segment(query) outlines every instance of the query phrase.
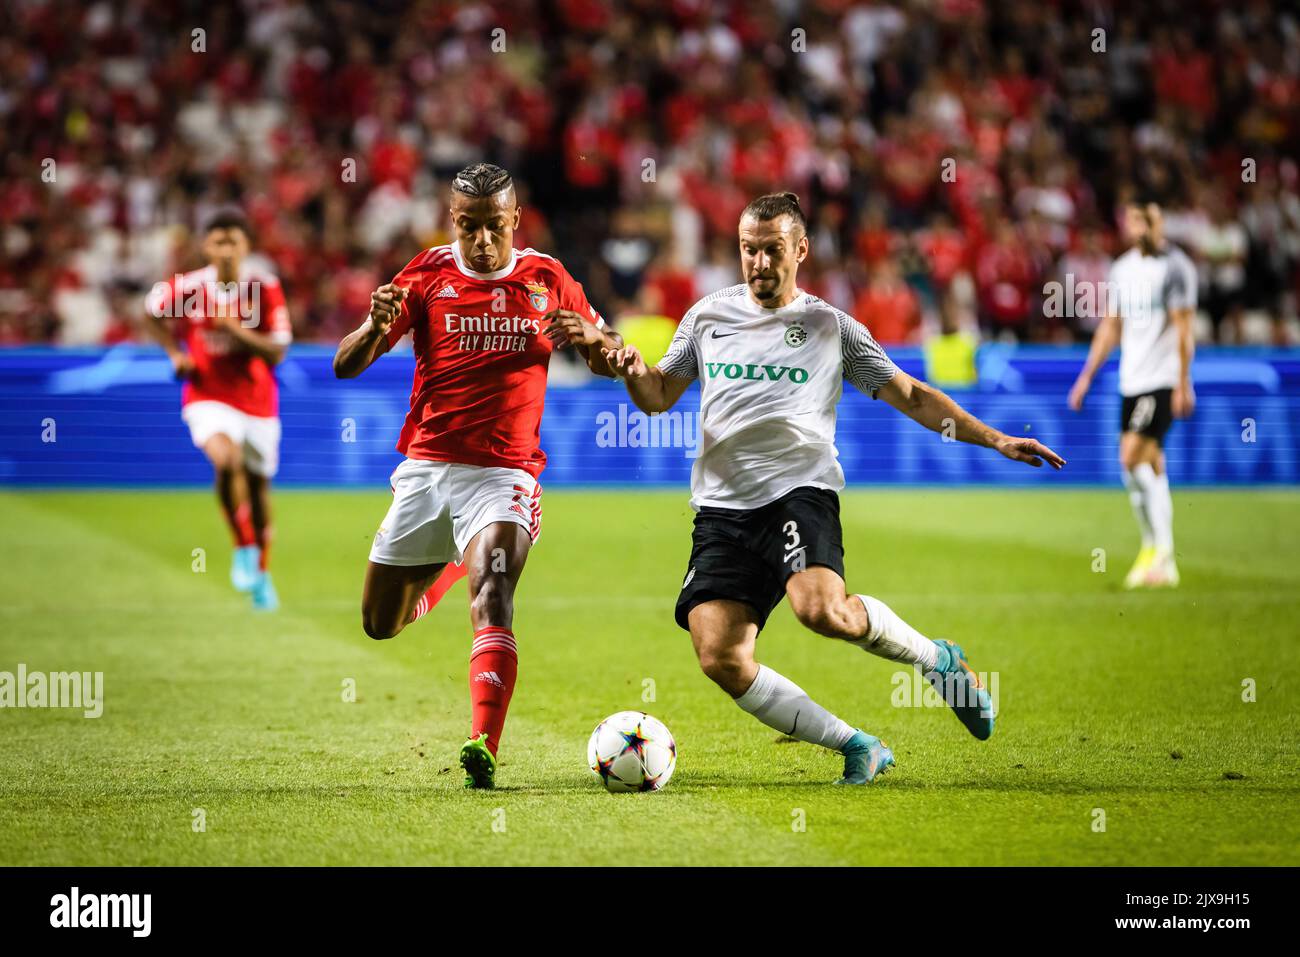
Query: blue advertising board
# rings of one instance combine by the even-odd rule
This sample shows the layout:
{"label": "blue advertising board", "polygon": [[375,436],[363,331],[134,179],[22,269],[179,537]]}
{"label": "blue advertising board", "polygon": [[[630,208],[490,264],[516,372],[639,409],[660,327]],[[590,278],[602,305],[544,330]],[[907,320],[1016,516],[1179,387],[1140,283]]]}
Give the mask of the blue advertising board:
{"label": "blue advertising board", "polygon": [[[124,346],[103,350],[12,349],[0,351],[0,484],[30,487],[176,485],[207,484],[211,473],[179,417],[180,389],[162,352],[152,347]],[[839,408],[838,449],[850,484],[1106,484],[1117,481],[1116,450],[1119,410],[1114,361],[1101,373],[1083,413],[1068,411],[1065,396],[1086,355],[1082,349],[987,346],[980,351],[980,385],[954,395],[968,410],[1006,433],[1034,435],[1069,459],[1061,474],[1025,468],[984,450],[949,442],[847,386]],[[1194,368],[1198,404],[1193,419],[1176,422],[1166,442],[1171,479],[1177,484],[1292,484],[1300,479],[1300,350],[1206,350],[1198,354]],[[279,369],[283,439],[279,484],[309,486],[382,486],[400,458],[393,447],[407,408],[413,368],[410,352],[391,353],[356,380],[338,381],[332,373],[330,347],[296,345]],[[651,419],[636,411],[620,384],[600,380],[549,388],[541,440],[549,458],[544,485],[652,485],[685,487],[698,441],[698,390],[692,386],[674,411]],[[892,355],[906,371],[921,377],[923,363],[917,350],[896,350]]]}

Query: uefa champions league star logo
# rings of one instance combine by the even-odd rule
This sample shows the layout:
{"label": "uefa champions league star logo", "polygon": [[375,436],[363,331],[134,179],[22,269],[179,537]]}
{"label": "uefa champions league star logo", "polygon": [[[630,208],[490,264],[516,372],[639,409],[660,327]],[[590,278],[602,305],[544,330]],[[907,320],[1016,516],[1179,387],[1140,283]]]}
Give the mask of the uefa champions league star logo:
{"label": "uefa champions league star logo", "polygon": [[803,345],[807,340],[807,334],[802,325],[795,323],[788,327],[784,336],[784,340],[787,345],[793,348],[797,348]]}

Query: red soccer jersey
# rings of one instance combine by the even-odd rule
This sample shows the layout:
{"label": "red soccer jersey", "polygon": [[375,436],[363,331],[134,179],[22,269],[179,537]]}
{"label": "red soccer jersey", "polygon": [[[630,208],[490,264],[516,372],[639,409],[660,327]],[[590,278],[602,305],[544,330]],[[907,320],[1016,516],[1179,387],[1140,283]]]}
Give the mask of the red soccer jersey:
{"label": "red soccer jersey", "polygon": [[558,307],[572,310],[599,327],[605,325],[583,291],[558,260],[530,249],[512,250],[510,263],[494,273],[476,273],[463,263],[457,243],[430,248],[414,258],[392,281],[410,290],[387,338],[390,350],[408,330],[412,331],[416,362],[410,408],[396,448],[409,458],[522,469],[537,477],[546,465],[539,439],[549,361],[554,346],[543,333],[542,315]]}
{"label": "red soccer jersey", "polygon": [[200,401],[218,401],[257,417],[275,417],[278,413],[278,389],[271,366],[238,343],[231,334],[218,326],[213,317],[224,313],[236,315],[243,325],[279,343],[290,343],[292,335],[284,294],[278,278],[264,270],[245,264],[233,289],[217,281],[216,266],[210,266],[181,275],[154,287],[147,306],[154,316],[172,319],[176,335],[184,344],[196,367],[182,387],[182,405]]}

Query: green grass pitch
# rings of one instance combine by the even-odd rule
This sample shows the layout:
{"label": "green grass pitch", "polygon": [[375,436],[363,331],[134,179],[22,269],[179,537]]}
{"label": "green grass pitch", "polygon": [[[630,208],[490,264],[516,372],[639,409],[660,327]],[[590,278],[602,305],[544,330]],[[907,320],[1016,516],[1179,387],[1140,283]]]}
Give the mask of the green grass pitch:
{"label": "green grass pitch", "polygon": [[[783,604],[760,639],[760,657],[849,721],[891,743],[899,767],[868,788],[834,788],[838,757],[782,738],[740,711],[702,675],[670,614],[690,542],[686,491],[548,491],[542,540],[530,558],[516,606],[521,670],[494,792],[463,792],[455,755],[468,726],[466,659],[470,638],[463,583],[425,619],[391,642],[370,642],[359,629],[359,592],[369,540],[386,507],[388,492],[279,492],[274,568],[284,610],[260,617],[228,586],[229,544],[208,492],[0,493],[0,671],[103,671],[103,717],[56,709],[0,709],[0,864],[921,864],[1293,865],[1300,863],[1299,570],[1295,534],[1300,492],[1174,490],[1183,587],[1176,592],[1128,594],[1118,588],[1137,547],[1126,498],[1119,489],[1078,492],[855,489],[843,498],[849,587],[879,596],[922,631],[964,643],[976,670],[998,672],[1001,715],[991,742],[974,741],[946,709],[891,706],[893,664],[800,630]],[[677,773],[663,793],[607,795],[585,768],[586,737],[602,716],[634,707],[663,718],[679,741]],[[206,549],[206,573],[192,571],[194,548]],[[1106,571],[1094,572],[1094,549],[1105,549]],[[356,701],[344,701],[345,680],[355,681]]]}

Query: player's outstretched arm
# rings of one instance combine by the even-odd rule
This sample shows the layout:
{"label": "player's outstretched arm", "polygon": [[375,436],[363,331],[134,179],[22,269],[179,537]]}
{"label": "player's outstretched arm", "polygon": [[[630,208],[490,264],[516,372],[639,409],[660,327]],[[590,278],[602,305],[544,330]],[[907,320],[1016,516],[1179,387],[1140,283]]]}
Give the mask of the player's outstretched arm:
{"label": "player's outstretched arm", "polygon": [[344,338],[340,344],[335,356],[333,366],[337,378],[350,378],[358,376],[388,349],[387,337],[402,308],[402,304],[408,293],[409,289],[389,283],[381,286],[372,293],[372,304],[370,312],[359,328]]}
{"label": "player's outstretched arm", "polygon": [[1172,412],[1175,417],[1186,418],[1193,413],[1195,402],[1195,395],[1192,385],[1190,371],[1195,348],[1195,338],[1193,320],[1194,311],[1190,308],[1176,308],[1169,311],[1177,336],[1180,371],[1178,384],[1172,393]]}
{"label": "player's outstretched arm", "polygon": [[615,351],[623,346],[623,338],[611,329],[598,327],[585,319],[576,312],[566,309],[555,309],[543,316],[543,321],[550,323],[542,333],[558,347],[568,344],[574,346],[584,358],[593,374],[613,379],[616,375],[603,355],[607,351]]}
{"label": "player's outstretched arm", "polygon": [[1008,458],[1039,468],[1045,461],[1058,471],[1066,462],[1051,449],[1031,437],[1011,437],[988,426],[969,413],[943,392],[900,371],[879,390],[877,396],[932,431],[949,433],[956,440],[995,449]]}
{"label": "player's outstretched arm", "polygon": [[1120,320],[1116,315],[1108,314],[1103,319],[1094,333],[1086,362],[1070,391],[1068,399],[1069,407],[1075,411],[1080,411],[1097,372],[1104,364],[1120,339]]}
{"label": "player's outstretched arm", "polygon": [[629,395],[640,410],[648,414],[656,414],[670,409],[680,398],[691,380],[665,374],[659,367],[648,367],[636,346],[624,346],[617,349],[602,349],[603,357],[615,374],[623,378]]}

